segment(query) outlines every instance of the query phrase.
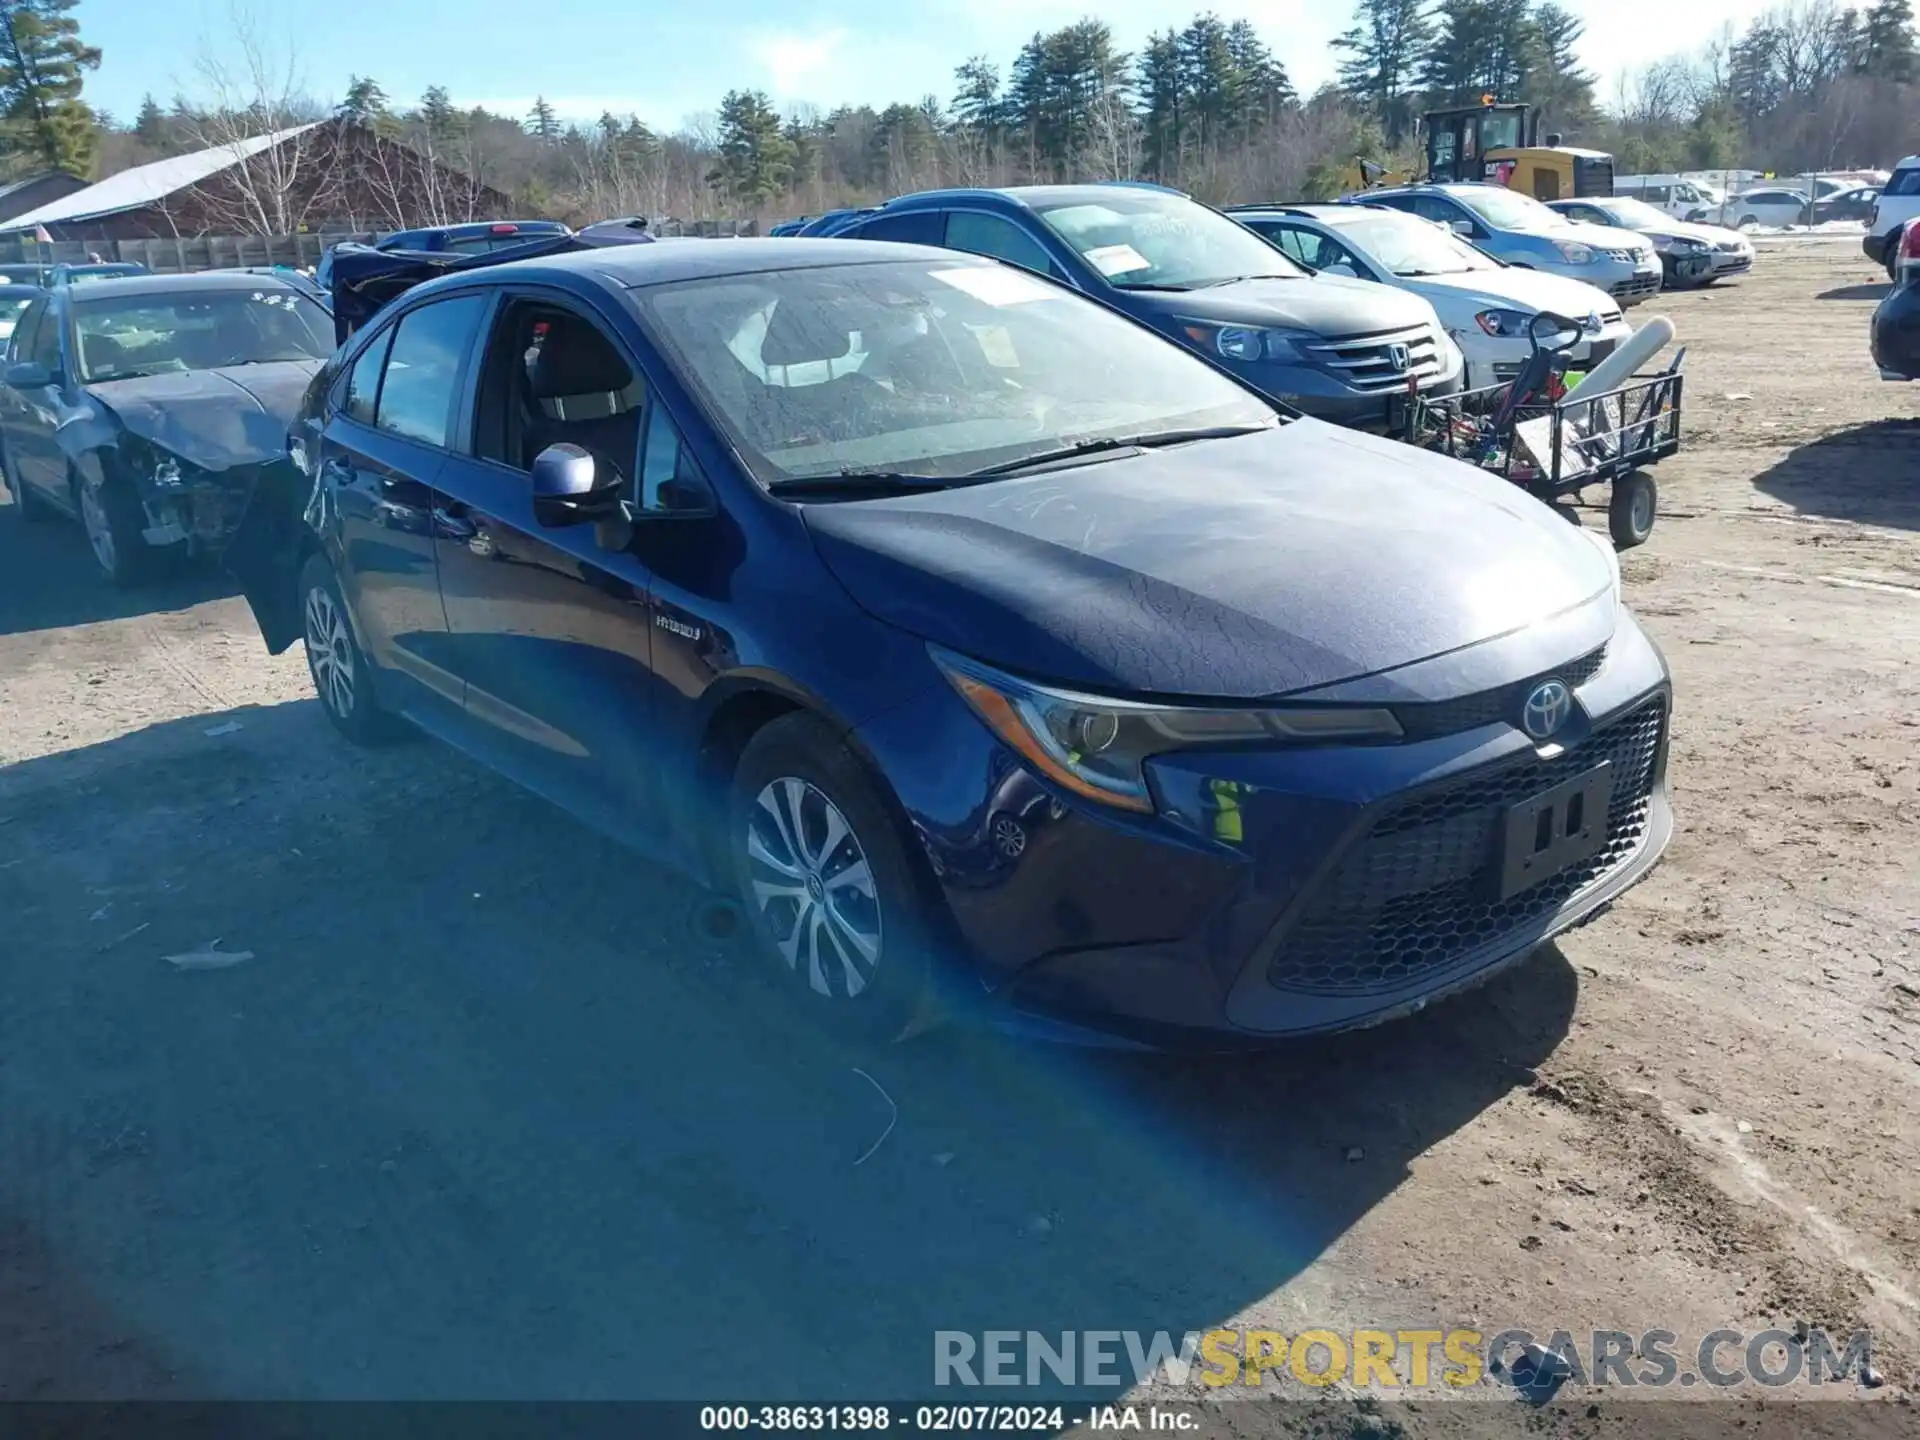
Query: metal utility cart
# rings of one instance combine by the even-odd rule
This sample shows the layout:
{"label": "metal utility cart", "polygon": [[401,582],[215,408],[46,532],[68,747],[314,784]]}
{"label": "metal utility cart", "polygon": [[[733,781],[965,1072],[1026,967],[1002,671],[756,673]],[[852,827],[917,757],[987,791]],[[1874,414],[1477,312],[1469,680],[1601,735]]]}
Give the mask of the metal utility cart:
{"label": "metal utility cart", "polygon": [[1408,408],[1408,441],[1496,472],[1578,522],[1566,499],[1596,485],[1610,485],[1609,528],[1616,549],[1625,550],[1646,542],[1657,516],[1658,492],[1649,468],[1680,448],[1684,347],[1665,371],[1639,374],[1616,388],[1590,394],[1583,384],[1552,399],[1557,383],[1515,401],[1512,383],[1435,398],[1417,397]]}

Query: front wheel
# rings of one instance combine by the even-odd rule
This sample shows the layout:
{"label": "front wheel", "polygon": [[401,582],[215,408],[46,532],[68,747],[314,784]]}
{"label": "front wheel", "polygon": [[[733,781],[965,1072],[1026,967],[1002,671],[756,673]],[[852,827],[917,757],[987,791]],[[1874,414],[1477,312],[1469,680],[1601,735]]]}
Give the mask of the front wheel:
{"label": "front wheel", "polygon": [[372,668],[358,644],[334,570],[324,555],[316,553],[308,558],[299,577],[304,646],[310,674],[324,713],[337,730],[356,745],[371,746],[390,742],[406,733],[400,721],[381,707],[373,688]]}
{"label": "front wheel", "polygon": [[1632,471],[1614,482],[1609,509],[1609,528],[1616,550],[1622,551],[1642,545],[1649,537],[1657,516],[1658,497],[1657,486],[1652,476],[1644,471]]}
{"label": "front wheel", "polygon": [[934,1016],[932,928],[927,922],[926,897],[899,825],[867,770],[824,722],[809,714],[796,714],[775,721],[755,735],[738,764],[732,791],[729,840],[739,893],[757,940],[800,1008],[825,1027],[860,1042],[891,1043],[924,1029]]}
{"label": "front wheel", "polygon": [[146,543],[143,508],[127,485],[96,471],[91,474],[75,474],[72,479],[75,506],[96,561],[105,577],[117,587],[130,588],[157,578],[182,547],[155,548]]}

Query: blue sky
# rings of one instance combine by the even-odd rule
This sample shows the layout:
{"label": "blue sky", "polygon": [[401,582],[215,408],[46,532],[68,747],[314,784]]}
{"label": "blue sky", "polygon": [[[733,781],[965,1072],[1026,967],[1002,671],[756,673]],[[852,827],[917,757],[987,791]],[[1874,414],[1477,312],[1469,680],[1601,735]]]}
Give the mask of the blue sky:
{"label": "blue sky", "polygon": [[[429,84],[445,84],[457,101],[522,114],[539,93],[570,118],[591,118],[608,109],[670,129],[695,113],[712,112],[725,89],[742,85],[766,89],[780,105],[878,102],[952,93],[952,68],[969,54],[986,53],[1003,66],[1032,32],[1095,13],[1109,22],[1123,46],[1134,50],[1148,32],[1185,22],[1197,8],[1254,21],[1304,90],[1329,77],[1333,62],[1326,43],[1348,23],[1349,0],[932,0],[652,0],[344,0],[245,8],[241,12],[282,65],[291,46],[308,90],[325,100],[339,97],[350,73],[371,73],[397,103],[412,102]],[[204,52],[233,60],[233,5],[223,0],[84,0],[76,13],[86,38],[105,52],[101,69],[87,82],[87,98],[126,119],[144,94],[205,93],[196,65]],[[1761,0],[1610,0],[1603,6],[1572,2],[1587,19],[1586,63],[1606,77],[1710,38],[1727,21],[1741,22],[1764,7]]]}

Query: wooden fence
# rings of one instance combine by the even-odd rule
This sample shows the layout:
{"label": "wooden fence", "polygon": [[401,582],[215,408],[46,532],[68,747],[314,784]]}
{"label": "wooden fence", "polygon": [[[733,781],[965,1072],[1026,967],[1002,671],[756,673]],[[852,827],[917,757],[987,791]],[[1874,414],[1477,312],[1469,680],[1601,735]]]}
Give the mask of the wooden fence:
{"label": "wooden fence", "polygon": [[[377,237],[371,232],[330,231],[287,235],[209,236],[37,243],[27,234],[0,235],[0,263],[87,263],[93,255],[103,261],[136,262],[159,274],[281,264],[304,267],[316,265],[325,249],[344,241],[370,243]],[[654,233],[669,236],[687,235],[717,238],[757,235],[759,226],[755,220],[680,221],[669,219],[651,222]]]}

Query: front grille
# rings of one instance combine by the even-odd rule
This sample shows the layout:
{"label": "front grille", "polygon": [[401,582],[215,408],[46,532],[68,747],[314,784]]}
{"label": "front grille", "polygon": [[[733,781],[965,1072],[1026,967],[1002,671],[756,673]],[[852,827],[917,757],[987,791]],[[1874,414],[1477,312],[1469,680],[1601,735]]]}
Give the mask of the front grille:
{"label": "front grille", "polygon": [[1606,248],[1601,251],[1606,257],[1617,262],[1632,263],[1638,263],[1640,258],[1640,252],[1631,248]]}
{"label": "front grille", "polygon": [[1596,675],[1604,663],[1606,650],[1604,646],[1566,665],[1545,671],[1521,681],[1451,700],[1394,707],[1394,713],[1408,739],[1422,740],[1458,733],[1519,716],[1525,695],[1544,679],[1554,676],[1576,690]]}
{"label": "front grille", "polygon": [[[1334,338],[1309,343],[1306,348],[1314,362],[1335,372],[1353,388],[1365,391],[1382,391],[1405,388],[1410,378],[1425,380],[1441,374],[1442,362],[1437,333],[1427,325]],[[1394,362],[1395,347],[1404,347],[1406,365],[1397,368]]]}
{"label": "front grille", "polygon": [[1736,238],[1729,238],[1718,242],[1716,247],[1719,251],[1736,253],[1743,249],[1744,242]]}
{"label": "front grille", "polygon": [[1661,287],[1661,277],[1656,274],[1637,275],[1608,287],[1608,293],[1618,299],[1627,300],[1644,297],[1656,293]]}
{"label": "front grille", "polygon": [[[1314,894],[1267,968],[1268,983],[1283,989],[1338,996],[1395,990],[1427,975],[1443,973],[1484,947],[1551,914],[1632,859],[1645,839],[1651,812],[1654,768],[1666,721],[1665,703],[1657,700],[1598,728],[1585,741],[1552,760],[1526,759],[1456,781],[1386,812],[1347,852]],[[1503,820],[1507,808],[1605,760],[1615,767],[1604,846],[1593,857],[1503,901],[1497,897]]]}

